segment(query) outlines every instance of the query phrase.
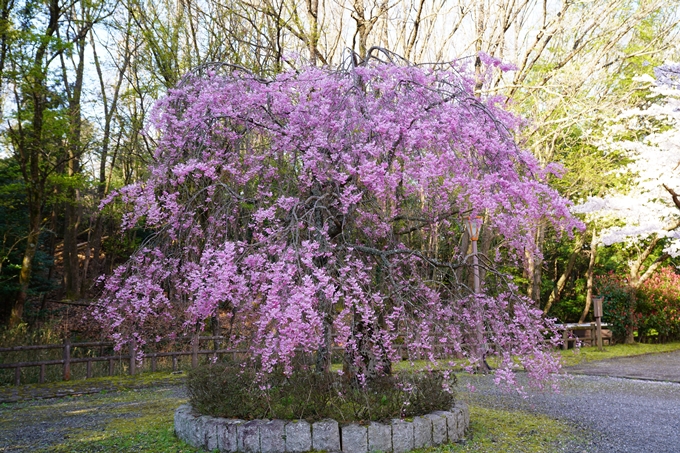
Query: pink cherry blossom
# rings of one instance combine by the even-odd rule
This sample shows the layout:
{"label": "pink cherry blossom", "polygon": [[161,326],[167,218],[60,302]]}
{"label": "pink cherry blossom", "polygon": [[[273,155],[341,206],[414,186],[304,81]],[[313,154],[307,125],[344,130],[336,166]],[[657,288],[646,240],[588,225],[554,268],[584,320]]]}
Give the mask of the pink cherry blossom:
{"label": "pink cherry blossom", "polygon": [[[501,274],[485,285],[485,294],[472,294],[461,275],[470,264],[459,244],[463,233],[462,216],[484,215],[505,256],[520,260],[526,250],[536,252],[532,226],[545,221],[562,233],[580,225],[570,214],[568,202],[544,182],[557,169],[542,169],[531,154],[517,147],[512,134],[521,123],[495,99],[475,98],[473,72],[456,63],[445,69],[372,63],[346,72],[309,67],[267,80],[242,72],[190,74],[156,106],[153,125],[161,134],[148,181],[120,189],[116,198],[126,206],[125,229],[140,224],[156,232],[143,248],[106,280],[97,317],[121,342],[134,333],[143,342],[161,317],[163,329],[192,332],[218,313],[226,314],[231,345],[245,346],[264,373],[279,365],[290,372],[296,355],[329,354],[329,346],[343,347],[347,370],[359,381],[389,370],[389,363],[402,359],[398,344],[403,342],[409,358],[438,362],[455,356],[479,363],[478,351],[502,357],[499,384],[515,385],[514,372],[522,366],[537,383],[544,383],[560,366],[551,349],[557,340],[553,325]],[[482,330],[484,347],[475,344],[474,332]]]}

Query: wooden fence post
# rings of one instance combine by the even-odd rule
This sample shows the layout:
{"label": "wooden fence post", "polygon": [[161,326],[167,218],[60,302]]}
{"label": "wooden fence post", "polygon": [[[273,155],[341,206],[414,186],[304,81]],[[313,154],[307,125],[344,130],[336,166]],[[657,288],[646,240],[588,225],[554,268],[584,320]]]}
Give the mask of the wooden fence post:
{"label": "wooden fence post", "polygon": [[137,349],[136,340],[133,336],[130,340],[129,347],[130,360],[129,363],[129,374],[131,375],[135,375],[136,371],[136,355]]}
{"label": "wooden fence post", "polygon": [[196,368],[198,365],[198,359],[199,341],[198,334],[197,334],[192,337],[192,368]]}
{"label": "wooden fence post", "polygon": [[70,342],[70,338],[67,337],[64,342],[63,357],[64,362],[63,367],[63,380],[67,381],[70,380],[71,375],[70,364],[71,346]]}

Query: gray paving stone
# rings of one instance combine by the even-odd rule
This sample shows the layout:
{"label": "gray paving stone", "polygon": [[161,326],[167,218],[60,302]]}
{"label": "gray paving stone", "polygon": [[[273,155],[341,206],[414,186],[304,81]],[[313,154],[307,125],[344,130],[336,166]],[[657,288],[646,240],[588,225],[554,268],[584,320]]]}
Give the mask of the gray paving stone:
{"label": "gray paving stone", "polygon": [[189,405],[182,405],[178,408],[177,408],[174,414],[174,427],[177,437],[185,441],[187,440],[188,436],[188,414],[190,414],[191,409]]}
{"label": "gray paving stone", "polygon": [[414,449],[414,431],[413,424],[404,420],[398,419],[392,419],[392,445],[394,453],[405,453]]}
{"label": "gray paving stone", "polygon": [[285,434],[284,429],[286,421],[274,419],[260,424],[260,453],[280,453],[285,451]]}
{"label": "gray paving stone", "polygon": [[424,417],[429,419],[432,423],[432,441],[433,445],[441,445],[447,442],[448,437],[447,432],[447,421],[446,417],[436,414],[432,413],[424,416]]}
{"label": "gray paving stone", "polygon": [[457,440],[461,440],[464,439],[466,431],[469,426],[469,409],[465,403],[458,403],[451,408],[450,412],[453,413],[456,418],[457,422],[457,430],[456,432]]}
{"label": "gray paving stone", "polygon": [[373,422],[367,425],[351,424],[340,428],[336,421],[328,419],[310,425],[307,421],[260,420],[248,421],[218,418],[198,415],[189,405],[182,405],[174,412],[175,431],[178,437],[192,445],[211,451],[217,450],[227,453],[279,453],[283,452],[302,453],[312,450],[334,453],[342,451],[350,453],[383,452],[405,453],[417,448],[424,448],[449,442],[461,441],[469,424],[469,408],[463,403],[459,403],[447,411],[437,411],[409,421],[395,418],[389,425]]}
{"label": "gray paving stone", "polygon": [[469,408],[466,403],[461,402],[457,402],[459,403],[456,403],[455,407],[460,408],[463,417],[462,422],[463,420],[462,434],[460,435],[464,436],[466,431],[469,427],[470,421],[470,417]]}
{"label": "gray paving stone", "polygon": [[217,430],[217,447],[220,452],[225,453],[234,453],[238,451],[238,426],[246,422],[242,420],[234,419],[218,419]]}
{"label": "gray paving stone", "polygon": [[436,411],[431,414],[440,416],[446,419],[447,423],[447,442],[456,442],[460,440],[458,433],[458,417],[453,413],[449,411]]}
{"label": "gray paving stone", "polygon": [[292,453],[301,453],[310,451],[312,448],[312,441],[311,426],[306,420],[298,420],[296,421],[290,421],[285,424],[285,451]]}
{"label": "gray paving stone", "polygon": [[253,420],[237,425],[237,429],[238,451],[245,453],[260,453],[260,425],[265,421],[261,420]]}
{"label": "gray paving stone", "polygon": [[209,440],[216,441],[215,437],[216,433],[213,429],[214,425],[211,423],[214,418],[210,416],[200,416],[195,420],[196,428],[195,437],[201,448],[209,450],[207,446]]}
{"label": "gray paving stone", "polygon": [[180,431],[183,435],[182,439],[191,445],[196,447],[203,448],[205,447],[205,431],[203,426],[204,418],[196,414],[191,409],[188,411],[183,411],[180,416],[180,424],[184,423],[184,427],[180,427]]}
{"label": "gray paving stone", "polygon": [[430,419],[423,417],[418,416],[413,418],[414,436],[414,447],[419,448],[432,447],[432,423]]}
{"label": "gray paving stone", "polygon": [[207,451],[213,451],[218,448],[217,437],[217,431],[221,428],[220,421],[223,420],[218,418],[207,416],[206,415],[203,421],[204,437],[205,440],[204,447]]}
{"label": "gray paving stone", "polygon": [[371,422],[368,426],[368,452],[392,452],[392,429],[391,425],[374,422]]}
{"label": "gray paving stone", "polygon": [[368,431],[367,426],[363,426],[358,424],[350,424],[342,427],[341,430],[341,443],[343,452],[352,453],[366,453],[368,450]]}
{"label": "gray paving stone", "polygon": [[336,420],[329,419],[316,422],[312,425],[312,448],[315,450],[325,450],[328,452],[338,452],[341,450],[340,445],[340,439],[339,426]]}

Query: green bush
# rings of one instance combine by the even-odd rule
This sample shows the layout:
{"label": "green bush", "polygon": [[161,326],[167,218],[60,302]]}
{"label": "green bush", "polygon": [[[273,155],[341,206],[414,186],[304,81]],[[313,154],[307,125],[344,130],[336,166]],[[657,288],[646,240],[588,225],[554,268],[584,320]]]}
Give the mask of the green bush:
{"label": "green bush", "polygon": [[594,283],[596,293],[603,298],[603,314],[602,321],[610,325],[614,341],[619,342],[623,342],[627,336],[627,332],[634,331],[637,327],[640,317],[637,312],[631,317],[631,311],[635,309],[635,299],[631,293],[628,284],[616,274],[610,272],[609,274],[601,276],[596,276]]}
{"label": "green bush", "polygon": [[680,339],[680,276],[671,268],[666,267],[644,282],[640,289],[640,300],[638,304],[638,310],[641,317],[638,329],[640,338],[656,337],[658,341],[664,342]]}
{"label": "green bush", "polygon": [[[624,340],[628,331],[638,330],[638,339],[642,341],[653,339],[662,342],[672,341],[680,338],[680,276],[671,268],[664,268],[643,283],[635,293],[622,278],[612,273],[596,277],[595,282],[596,293],[603,297],[603,322],[610,324],[614,340],[619,342]],[[631,309],[635,314],[630,316]]]}
{"label": "green bush", "polygon": [[356,421],[374,421],[421,415],[437,410],[448,410],[454,404],[454,394],[444,390],[444,385],[451,389],[455,384],[455,377],[439,371],[409,373],[403,372],[370,380],[364,387],[352,386],[349,381],[336,373],[319,373],[311,371],[296,371],[289,377],[278,371],[261,378],[255,370],[234,364],[217,364],[198,368],[188,373],[187,386],[192,406],[202,414],[227,418],[252,419],[272,418],[283,419],[306,419],[312,421],[330,418],[345,422]]}

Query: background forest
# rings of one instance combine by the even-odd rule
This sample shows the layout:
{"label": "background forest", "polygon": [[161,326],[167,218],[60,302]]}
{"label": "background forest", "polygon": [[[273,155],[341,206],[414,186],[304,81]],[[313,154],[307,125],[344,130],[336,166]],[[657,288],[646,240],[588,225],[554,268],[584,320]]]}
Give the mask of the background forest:
{"label": "background forest", "polygon": [[[676,229],[680,226],[680,116],[678,112],[678,77],[680,12],[674,3],[660,0],[504,0],[464,1],[413,0],[320,2],[316,0],[194,1],[0,0],[0,322],[11,327],[51,324],[72,331],[93,332],[81,315],[98,298],[97,278],[124,262],[151,232],[137,227],[121,233],[122,211],[115,203],[99,208],[113,190],[144,179],[159,137],[147,122],[152,106],[188,72],[211,62],[229,62],[264,77],[309,65],[337,67],[348,58],[365,58],[373,46],[389,49],[414,64],[471,57],[479,67],[488,55],[514,66],[478,88],[480,96],[505,95],[509,107],[527,120],[522,135],[515,138],[545,166],[562,165],[563,177],[549,182],[571,201],[588,228],[572,237],[559,237],[546,225],[539,225],[534,234],[543,254],[540,260],[528,251],[522,267],[506,266],[520,286],[548,314],[563,322],[589,321],[592,294],[605,295],[605,314],[619,340],[666,339],[680,337],[680,278],[677,273]],[[480,252],[492,258],[501,239],[491,228],[481,229]]]}

